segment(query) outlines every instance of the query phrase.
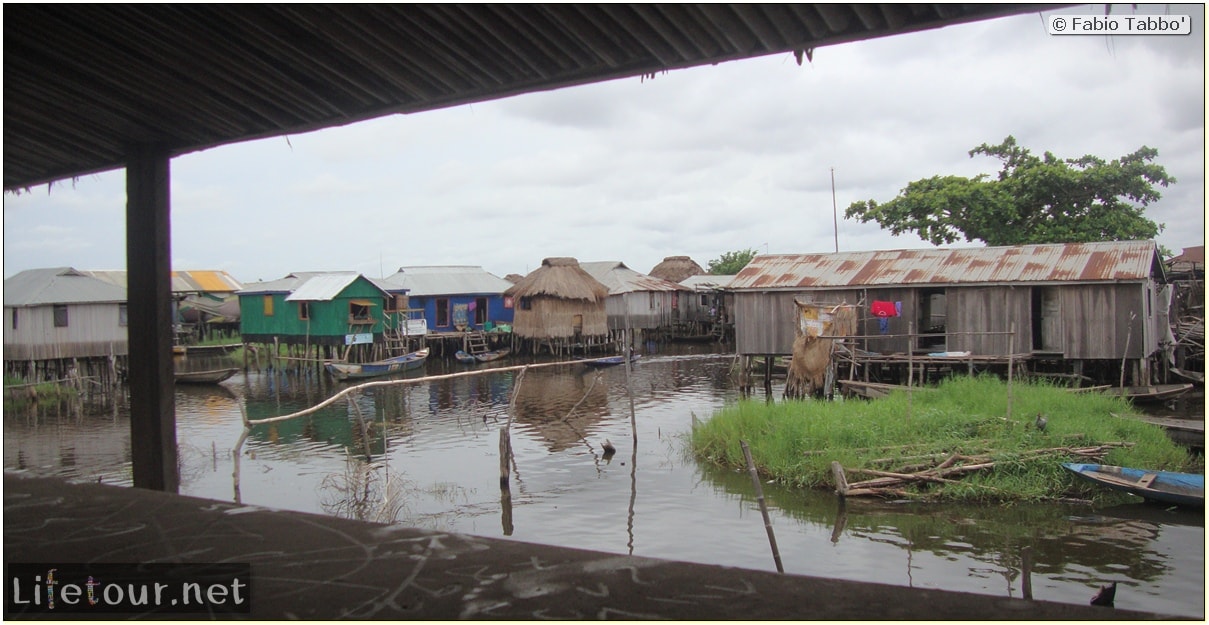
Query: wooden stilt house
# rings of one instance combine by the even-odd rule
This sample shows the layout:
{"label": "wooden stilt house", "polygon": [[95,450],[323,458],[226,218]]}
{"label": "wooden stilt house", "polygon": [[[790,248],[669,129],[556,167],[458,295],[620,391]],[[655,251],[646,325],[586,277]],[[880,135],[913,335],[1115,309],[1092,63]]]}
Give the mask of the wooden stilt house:
{"label": "wooden stilt house", "polygon": [[82,360],[99,359],[99,372],[112,370],[114,359],[128,355],[127,289],[69,267],[26,270],[4,280],[4,358],[6,371],[29,378],[50,379],[61,378]]}
{"label": "wooden stilt house", "polygon": [[543,259],[542,265],[505,291],[504,295],[513,299],[515,307],[514,313],[513,332],[518,339],[522,339],[522,346],[535,353],[544,346],[552,353],[569,353],[574,349],[588,349],[608,342],[606,303],[609,289],[583,270],[575,258],[557,257]]}
{"label": "wooden stilt house", "polygon": [[736,347],[741,355],[784,355],[792,352],[798,308],[793,301],[858,304],[860,348],[877,354],[961,354],[1006,356],[1014,352],[1025,360],[1059,361],[1082,373],[1096,369],[1104,380],[1117,377],[1124,361],[1130,381],[1147,385],[1158,361],[1170,357],[1171,328],[1167,318],[1171,294],[1156,244],[1152,240],[953,249],[929,249],[758,256],[729,283],[735,295]]}
{"label": "wooden stilt house", "polygon": [[385,312],[392,295],[385,286],[354,272],[330,272],[308,273],[298,272],[274,281],[248,284],[238,292],[240,300],[240,326],[243,342],[251,343],[320,346],[348,346],[380,344],[384,342]]}
{"label": "wooden stilt house", "polygon": [[631,269],[620,261],[580,262],[580,267],[595,279],[609,289],[606,305],[608,327],[615,339],[621,340],[622,332],[628,328],[636,330],[635,339],[641,341],[652,337],[661,330],[669,332],[681,319],[680,309],[681,297],[688,294],[687,289],[675,283],[642,274]]}
{"label": "wooden stilt house", "polygon": [[387,283],[407,290],[410,309],[421,311],[430,332],[457,332],[490,330],[501,324],[511,324],[513,320],[513,302],[503,294],[513,284],[477,266],[409,266],[399,268],[397,272],[383,280]]}

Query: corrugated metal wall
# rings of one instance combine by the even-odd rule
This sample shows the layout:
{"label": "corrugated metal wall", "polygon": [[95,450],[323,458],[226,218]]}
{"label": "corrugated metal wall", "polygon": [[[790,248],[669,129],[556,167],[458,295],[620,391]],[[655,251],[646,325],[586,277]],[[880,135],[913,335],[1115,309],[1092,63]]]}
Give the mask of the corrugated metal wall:
{"label": "corrugated metal wall", "polygon": [[[53,306],[46,306],[14,308],[4,308],[4,360],[40,360],[128,355],[127,327],[119,324],[120,303],[97,304],[68,304],[68,327],[54,327]],[[17,328],[13,328],[12,315],[14,310],[18,311]]]}
{"label": "corrugated metal wall", "polygon": [[[635,329],[652,329],[669,326],[674,322],[672,303],[675,291],[637,291],[628,293],[612,295],[607,298],[605,303],[609,330],[625,330],[627,308],[628,304],[630,326]],[[689,293],[684,291],[681,295],[681,301]]]}

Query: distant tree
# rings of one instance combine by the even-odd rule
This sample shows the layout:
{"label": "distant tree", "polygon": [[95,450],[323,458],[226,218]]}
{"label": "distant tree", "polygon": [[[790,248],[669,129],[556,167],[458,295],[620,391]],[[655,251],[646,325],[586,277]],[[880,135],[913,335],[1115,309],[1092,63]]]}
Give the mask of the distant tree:
{"label": "distant tree", "polygon": [[708,262],[708,270],[711,275],[732,275],[736,274],[741,270],[754,258],[757,253],[756,249],[744,249],[746,250],[735,251],[724,253],[718,258]]}
{"label": "distant tree", "polygon": [[1153,185],[1167,186],[1177,181],[1160,166],[1151,162],[1159,152],[1147,146],[1111,162],[1089,155],[1076,159],[1060,160],[1048,151],[1040,158],[1019,146],[1011,135],[999,145],[982,144],[968,153],[972,157],[979,154],[998,158],[1003,164],[996,180],[984,174],[975,177],[937,176],[912,182],[895,198],[881,205],[873,200],[853,202],[844,215],[864,222],[875,221],[896,235],[909,231],[936,245],[952,243],[963,237],[970,242],[981,241],[991,246],[1030,244],[1152,239],[1166,227],[1143,217],[1144,208],[1161,197]]}

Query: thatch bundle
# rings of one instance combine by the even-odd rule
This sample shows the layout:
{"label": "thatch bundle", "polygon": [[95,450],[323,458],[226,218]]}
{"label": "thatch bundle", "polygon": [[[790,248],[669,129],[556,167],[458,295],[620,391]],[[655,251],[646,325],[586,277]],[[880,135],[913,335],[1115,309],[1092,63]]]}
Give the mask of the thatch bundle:
{"label": "thatch bundle", "polygon": [[[799,334],[794,342],[793,355],[787,374],[784,396],[797,398],[811,396],[819,397],[824,394],[828,369],[832,362],[833,344],[837,339],[822,338],[803,331],[799,328]],[[830,320],[824,323],[824,334],[830,336],[849,336],[855,332],[857,325],[856,309],[852,306],[838,305],[829,312]]]}
{"label": "thatch bundle", "polygon": [[516,300],[513,327],[513,333],[520,337],[544,339],[573,337],[577,334],[585,336],[599,336],[608,334],[607,317],[605,306],[608,289],[582,269],[575,258],[546,258],[542,265],[504,292]]}
{"label": "thatch bundle", "polygon": [[709,273],[688,256],[668,256],[651,270],[648,275],[675,283],[679,283],[690,277],[698,275],[704,275]]}

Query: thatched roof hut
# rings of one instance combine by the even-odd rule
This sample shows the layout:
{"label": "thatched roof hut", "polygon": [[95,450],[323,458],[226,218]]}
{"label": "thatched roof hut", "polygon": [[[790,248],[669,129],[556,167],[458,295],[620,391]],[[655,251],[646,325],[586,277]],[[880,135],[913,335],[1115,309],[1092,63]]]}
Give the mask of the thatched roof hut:
{"label": "thatched roof hut", "polygon": [[679,283],[691,276],[704,275],[709,273],[688,256],[668,256],[651,270],[648,275],[675,283]]}
{"label": "thatched roof hut", "polygon": [[513,284],[517,283],[525,277],[522,274],[512,273],[505,276],[504,279]]}
{"label": "thatched roof hut", "polygon": [[504,292],[516,300],[513,331],[518,337],[539,339],[568,338],[579,336],[602,336],[608,333],[605,303],[609,293],[608,288],[583,270],[575,258],[558,257],[544,259],[542,265]]}

